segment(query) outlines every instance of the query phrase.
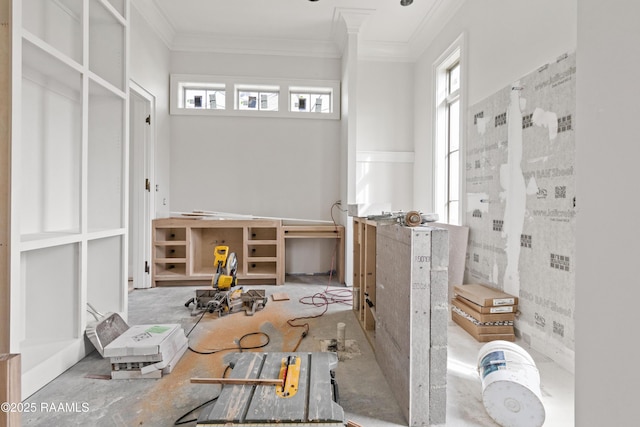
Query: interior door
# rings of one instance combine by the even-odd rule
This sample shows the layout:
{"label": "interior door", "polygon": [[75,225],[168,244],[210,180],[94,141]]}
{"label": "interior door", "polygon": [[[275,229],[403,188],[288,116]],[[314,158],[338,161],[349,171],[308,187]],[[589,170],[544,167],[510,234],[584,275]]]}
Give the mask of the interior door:
{"label": "interior door", "polygon": [[136,84],[132,82],[130,86],[130,148],[129,173],[130,177],[129,224],[129,273],[130,287],[137,288],[151,288],[151,226],[153,199],[153,180],[152,176],[153,150],[154,99],[152,95]]}

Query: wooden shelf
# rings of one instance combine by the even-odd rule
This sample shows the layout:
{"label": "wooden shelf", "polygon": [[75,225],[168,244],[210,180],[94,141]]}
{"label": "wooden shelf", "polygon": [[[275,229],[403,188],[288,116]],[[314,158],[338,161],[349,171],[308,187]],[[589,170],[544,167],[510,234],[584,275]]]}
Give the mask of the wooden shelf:
{"label": "wooden shelf", "polygon": [[284,232],[284,237],[285,241],[288,239],[338,239],[338,249],[336,257],[336,269],[339,283],[345,283],[344,272],[344,227],[339,225],[287,225],[282,227]]}
{"label": "wooden shelf", "polygon": [[[229,220],[182,218],[166,218],[153,220],[153,241],[154,251],[152,280],[156,286],[160,284],[190,284],[194,281],[206,281],[210,282],[215,272],[214,259],[214,248],[220,245],[229,246],[231,252],[235,253],[238,264],[237,277],[240,284],[261,280],[261,284],[284,284],[284,252],[281,221],[257,219],[253,220]],[[175,258],[166,252],[168,248],[175,248]]]}

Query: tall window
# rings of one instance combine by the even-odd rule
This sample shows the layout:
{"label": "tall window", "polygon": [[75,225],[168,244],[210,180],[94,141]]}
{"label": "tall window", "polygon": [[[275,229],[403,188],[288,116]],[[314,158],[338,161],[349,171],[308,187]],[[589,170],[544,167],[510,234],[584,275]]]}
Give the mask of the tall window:
{"label": "tall window", "polygon": [[437,114],[436,121],[435,180],[435,206],[441,222],[460,225],[461,166],[460,144],[461,104],[460,99],[461,83],[460,48],[458,47],[451,52],[436,66],[436,110]]}

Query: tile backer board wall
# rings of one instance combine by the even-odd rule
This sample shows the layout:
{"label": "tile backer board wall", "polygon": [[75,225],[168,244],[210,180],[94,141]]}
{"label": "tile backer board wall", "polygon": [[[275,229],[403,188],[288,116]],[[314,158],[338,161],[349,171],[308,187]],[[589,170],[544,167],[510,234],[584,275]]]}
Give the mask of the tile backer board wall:
{"label": "tile backer board wall", "polygon": [[553,354],[558,362],[573,371],[575,291],[575,218],[576,211],[575,186],[575,72],[575,54],[568,53],[530,73],[491,96],[470,107],[467,117],[466,178],[467,203],[466,222],[470,229],[466,268],[466,283],[485,283],[520,297],[520,316],[516,325],[523,338],[546,354]]}

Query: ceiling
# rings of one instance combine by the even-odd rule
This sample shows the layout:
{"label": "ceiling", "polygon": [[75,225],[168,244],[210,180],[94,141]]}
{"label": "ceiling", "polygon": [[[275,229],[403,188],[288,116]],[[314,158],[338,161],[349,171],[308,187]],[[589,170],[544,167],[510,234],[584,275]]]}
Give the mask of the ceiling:
{"label": "ceiling", "polygon": [[387,58],[397,60],[414,60],[422,51],[430,39],[464,0],[415,0],[410,6],[401,6],[399,0],[202,0],[132,0],[133,4],[158,33],[171,50],[234,52],[329,57],[340,57],[346,22],[349,29],[357,32],[359,53],[361,57]]}

